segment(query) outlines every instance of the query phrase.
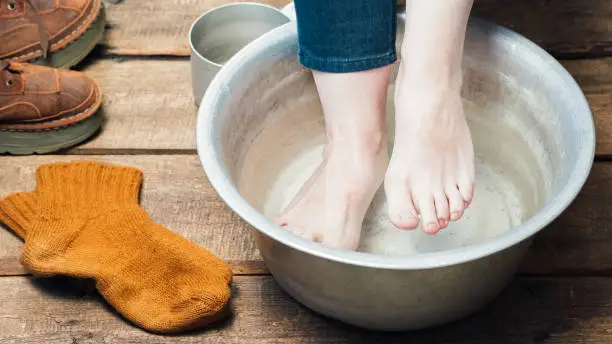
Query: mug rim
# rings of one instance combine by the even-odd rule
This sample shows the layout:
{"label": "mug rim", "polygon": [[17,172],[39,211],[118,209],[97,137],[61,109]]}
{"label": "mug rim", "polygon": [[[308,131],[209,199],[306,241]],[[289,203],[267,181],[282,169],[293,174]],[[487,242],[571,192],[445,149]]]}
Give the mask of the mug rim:
{"label": "mug rim", "polygon": [[[190,48],[191,53],[196,55],[199,59],[204,61],[216,67],[220,68],[224,65],[213,61],[202,55],[195,47],[193,41],[193,33],[196,25],[201,21],[215,12],[229,8],[243,6],[263,8],[271,10],[280,14],[290,21],[292,19],[286,15],[282,10],[275,7],[266,4],[254,2],[234,2],[209,9],[200,15],[194,20],[190,26],[188,33],[188,40]],[[268,32],[266,32],[262,35],[264,35]]]}

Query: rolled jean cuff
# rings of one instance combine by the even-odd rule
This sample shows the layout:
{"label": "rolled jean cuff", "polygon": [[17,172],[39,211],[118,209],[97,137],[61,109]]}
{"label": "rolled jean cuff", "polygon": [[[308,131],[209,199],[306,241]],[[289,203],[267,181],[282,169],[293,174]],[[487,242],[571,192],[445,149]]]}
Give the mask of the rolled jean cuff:
{"label": "rolled jean cuff", "polygon": [[392,64],[397,60],[397,55],[395,51],[391,51],[380,55],[356,58],[321,58],[309,55],[300,50],[298,54],[300,62],[306,68],[322,72],[331,73],[344,73],[357,72],[379,68]]}
{"label": "rolled jean cuff", "polygon": [[396,59],[396,15],[395,0],[295,0],[298,35],[298,53],[300,62],[304,67],[322,72],[335,73],[345,73],[362,71],[382,67],[393,63]]}

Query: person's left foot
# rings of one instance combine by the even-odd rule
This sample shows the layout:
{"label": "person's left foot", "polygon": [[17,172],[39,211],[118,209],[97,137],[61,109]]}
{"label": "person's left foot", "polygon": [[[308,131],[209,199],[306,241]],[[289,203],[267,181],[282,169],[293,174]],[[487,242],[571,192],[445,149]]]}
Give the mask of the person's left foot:
{"label": "person's left foot", "polygon": [[329,73],[313,72],[324,113],[326,130],[326,143],[323,162],[278,219],[276,223],[298,235],[333,248],[354,250],[358,247],[363,221],[367,210],[376,192],[382,183],[388,160],[385,120],[385,109],[390,68],[388,66],[366,71],[351,73]]}
{"label": "person's left foot", "polygon": [[415,229],[421,220],[423,230],[429,234],[435,234],[441,229],[447,227],[449,222],[458,220],[463,216],[464,210],[472,202],[475,175],[473,146],[469,129],[464,115],[460,91],[461,87],[460,76],[449,81],[432,81],[426,74],[419,78],[408,78],[401,69],[397,81],[395,98],[396,110],[396,133],[393,153],[386,177],[385,184],[390,219],[395,226],[401,229]]}
{"label": "person's left foot", "polygon": [[363,219],[375,193],[382,183],[384,176],[384,172],[388,162],[388,155],[382,132],[373,146],[367,147],[353,147],[349,144],[338,150],[331,149],[324,160],[288,206],[282,215],[276,220],[277,224],[306,239],[322,243],[328,247],[355,250],[359,244]]}

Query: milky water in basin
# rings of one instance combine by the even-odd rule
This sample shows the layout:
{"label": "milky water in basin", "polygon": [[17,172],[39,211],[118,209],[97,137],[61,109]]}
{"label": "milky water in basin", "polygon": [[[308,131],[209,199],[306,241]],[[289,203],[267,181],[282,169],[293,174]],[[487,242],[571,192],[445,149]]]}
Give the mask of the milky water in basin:
{"label": "milky water in basin", "polygon": [[[448,228],[435,236],[426,235],[421,230],[405,231],[396,229],[387,218],[384,191],[380,188],[364,220],[360,251],[385,255],[409,255],[446,250],[480,243],[510,230],[537,213],[549,197],[552,172],[562,152],[556,151],[560,147],[550,143],[559,140],[560,134],[546,124],[547,118],[552,116],[552,111],[536,94],[516,86],[511,78],[497,73],[484,73],[477,68],[466,68],[463,87],[464,107],[474,142],[476,157],[476,183],[474,201],[461,220],[450,224]],[[257,116],[261,119],[244,139],[239,159],[234,162],[234,178],[243,197],[253,206],[271,219],[275,219],[307,180],[321,161],[324,141],[324,123],[317,93],[310,72],[302,70],[286,77],[282,86],[276,86],[277,97],[267,113]],[[392,99],[393,85],[387,106],[390,132],[389,137],[393,137],[393,112]]]}

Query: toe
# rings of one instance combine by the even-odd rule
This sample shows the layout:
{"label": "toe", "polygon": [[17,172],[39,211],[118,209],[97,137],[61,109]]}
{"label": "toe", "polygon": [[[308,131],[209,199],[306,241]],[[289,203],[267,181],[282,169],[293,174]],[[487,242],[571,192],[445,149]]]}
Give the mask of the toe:
{"label": "toe", "polygon": [[389,217],[394,226],[400,229],[406,229],[408,230],[417,228],[419,223],[418,213],[416,209],[410,192],[399,192],[390,188],[386,188]]}
{"label": "toe", "polygon": [[457,221],[462,217],[464,212],[465,202],[462,195],[456,187],[449,187],[446,191],[447,196],[449,204],[450,220],[453,221]]}
{"label": "toe", "polygon": [[392,222],[395,227],[399,229],[412,230],[417,228],[419,223],[418,216],[414,215],[410,211],[397,213],[392,217],[390,217]]}
{"label": "toe", "polygon": [[[288,219],[287,218],[283,218],[281,217],[274,221],[275,224],[283,228],[284,229],[289,231],[298,236],[305,237],[306,231],[301,226],[297,226],[294,224],[290,224]],[[307,238],[310,239],[312,238]]]}
{"label": "toe", "polygon": [[323,240],[323,235],[322,235],[319,233],[315,233],[313,234],[311,239],[313,242],[322,243],[324,239]]}
{"label": "toe", "polygon": [[462,196],[465,203],[465,207],[469,206],[473,200],[474,188],[474,178],[475,174],[473,164],[473,162],[470,168],[466,168],[461,171],[465,172],[460,174],[457,186],[457,188]]}
{"label": "toe", "polygon": [[440,229],[437,216],[433,197],[430,195],[428,196],[419,198],[419,208],[421,215],[422,222],[424,232],[428,234],[436,234]]}
{"label": "toe", "polygon": [[466,182],[462,182],[457,185],[458,190],[460,193],[465,204],[465,208],[471,204],[473,197],[473,183],[468,181],[464,181]]}
{"label": "toe", "polygon": [[288,220],[284,218],[279,218],[274,221],[275,224],[281,227],[287,227],[288,225]]}
{"label": "toe", "polygon": [[440,192],[434,198],[434,202],[436,210],[437,218],[441,229],[446,228],[450,220],[449,204],[447,198],[445,194]]}
{"label": "toe", "polygon": [[66,111],[70,110],[74,111],[77,108],[82,111],[98,103],[99,99],[98,88],[94,82],[86,75],[80,72],[68,70],[58,70],[57,75],[61,99],[62,110]]}

